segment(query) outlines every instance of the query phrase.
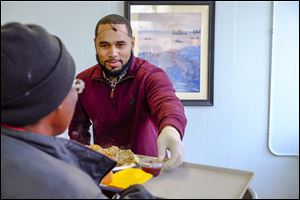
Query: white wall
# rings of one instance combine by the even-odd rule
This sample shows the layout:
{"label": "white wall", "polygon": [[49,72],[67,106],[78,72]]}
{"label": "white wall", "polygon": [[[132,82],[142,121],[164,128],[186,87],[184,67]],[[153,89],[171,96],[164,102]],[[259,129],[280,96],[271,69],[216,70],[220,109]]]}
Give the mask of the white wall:
{"label": "white wall", "polygon": [[269,147],[272,152],[277,155],[295,155],[299,156],[299,2],[279,1],[274,2],[273,14],[273,24],[272,55],[270,79],[269,127],[268,131],[269,141]]}
{"label": "white wall", "polygon": [[[277,157],[269,152],[267,144],[269,74],[270,64],[271,14],[272,2],[216,2],[215,27],[214,107],[185,107],[188,123],[184,140],[186,151],[185,161],[247,170],[255,172],[255,176],[250,185],[256,192],[259,198],[299,198],[299,157]],[[1,1],[1,24],[14,20],[25,22],[37,23],[46,27],[48,31],[61,37],[74,58],[77,65],[77,72],[95,64],[95,53],[92,40],[95,26],[100,17],[112,13],[123,14],[123,2],[23,2],[5,2]]]}

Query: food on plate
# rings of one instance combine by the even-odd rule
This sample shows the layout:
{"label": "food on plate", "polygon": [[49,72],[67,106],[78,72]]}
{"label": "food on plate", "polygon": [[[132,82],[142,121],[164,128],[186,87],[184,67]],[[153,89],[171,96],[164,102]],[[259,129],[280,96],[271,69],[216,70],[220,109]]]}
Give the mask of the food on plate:
{"label": "food on plate", "polygon": [[125,169],[120,171],[113,174],[113,180],[108,184],[106,185],[108,186],[116,188],[125,189],[131,185],[140,184],[142,184],[146,182],[153,177],[153,175],[145,172],[142,170],[138,168],[127,168]]}
{"label": "food on plate", "polygon": [[89,148],[93,149],[95,151],[99,152],[103,154],[105,154],[104,150],[103,149],[100,145],[95,144],[91,144],[90,146],[89,144]]}
{"label": "food on plate", "polygon": [[135,157],[133,153],[130,149],[126,150],[119,149],[119,148],[115,146],[111,146],[110,148],[104,149],[104,151],[107,156],[111,158],[117,162],[117,166],[124,166],[133,164],[135,161]]}
{"label": "food on plate", "polygon": [[135,158],[136,158],[134,154],[131,150],[123,150],[119,148],[116,146],[112,146],[109,148],[103,149],[100,145],[94,144],[88,146],[90,148],[105,155],[114,160],[117,162],[117,166],[128,166],[134,163],[135,163]]}

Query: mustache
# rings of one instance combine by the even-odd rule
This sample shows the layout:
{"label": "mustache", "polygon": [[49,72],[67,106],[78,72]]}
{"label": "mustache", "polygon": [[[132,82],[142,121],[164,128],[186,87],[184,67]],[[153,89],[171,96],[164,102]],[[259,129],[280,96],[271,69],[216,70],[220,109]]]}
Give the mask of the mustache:
{"label": "mustache", "polygon": [[112,62],[120,62],[122,65],[123,67],[123,61],[118,59],[111,59],[104,61],[105,66],[108,62],[114,61]]}
{"label": "mustache", "polygon": [[[116,59],[109,59],[104,62],[100,62],[99,56],[96,53],[96,60],[97,60],[99,65],[105,74],[112,77],[117,77],[121,75],[121,74],[125,72],[125,74],[131,64],[133,59],[133,53],[131,50],[131,54],[129,59],[127,63],[124,64],[122,60]],[[121,62],[122,66],[122,68],[116,71],[111,71],[104,65],[108,62],[113,60],[117,60]]]}

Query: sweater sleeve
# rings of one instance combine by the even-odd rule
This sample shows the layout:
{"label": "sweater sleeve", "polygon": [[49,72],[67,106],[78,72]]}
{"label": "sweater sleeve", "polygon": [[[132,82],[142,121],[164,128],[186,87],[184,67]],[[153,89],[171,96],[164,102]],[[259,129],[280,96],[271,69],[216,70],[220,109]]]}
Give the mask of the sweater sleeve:
{"label": "sweater sleeve", "polygon": [[156,120],[156,122],[160,132],[166,125],[170,125],[177,129],[181,135],[182,139],[184,135],[185,126],[186,128],[187,120],[184,111],[184,107],[179,99],[176,95],[172,84],[167,75],[163,70],[159,68],[155,68],[149,75],[147,79],[146,90],[147,100],[152,113]]}
{"label": "sweater sleeve", "polygon": [[76,105],[76,106],[72,120],[70,124],[68,133],[70,138],[71,139],[79,142],[83,144],[88,145],[90,144],[90,139],[91,135],[89,131],[89,126],[90,128],[91,123],[89,119],[82,106],[80,101],[78,101]]}

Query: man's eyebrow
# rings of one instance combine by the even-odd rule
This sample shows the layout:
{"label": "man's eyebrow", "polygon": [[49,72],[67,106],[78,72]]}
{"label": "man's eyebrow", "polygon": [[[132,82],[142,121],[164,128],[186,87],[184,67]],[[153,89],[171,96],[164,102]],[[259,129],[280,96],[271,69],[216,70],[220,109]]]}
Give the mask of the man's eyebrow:
{"label": "man's eyebrow", "polygon": [[[122,40],[118,41],[116,41],[115,44],[123,44],[128,43],[126,41]],[[99,41],[99,44],[112,44],[110,42],[104,41]]]}
{"label": "man's eyebrow", "polygon": [[109,42],[104,41],[100,41],[99,44],[109,44]]}

